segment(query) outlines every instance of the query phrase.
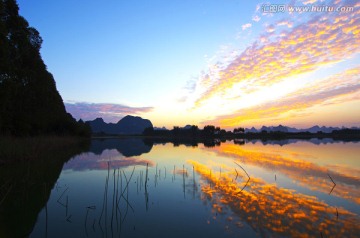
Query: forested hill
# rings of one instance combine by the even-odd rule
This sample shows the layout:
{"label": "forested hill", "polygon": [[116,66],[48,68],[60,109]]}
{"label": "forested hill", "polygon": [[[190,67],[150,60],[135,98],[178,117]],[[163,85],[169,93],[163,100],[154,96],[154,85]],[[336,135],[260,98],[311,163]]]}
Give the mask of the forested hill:
{"label": "forested hill", "polygon": [[66,112],[62,99],[58,91],[52,74],[48,72],[46,66],[41,57],[40,52],[42,39],[38,31],[34,28],[29,26],[28,22],[18,13],[19,9],[16,0],[0,0],[0,135],[7,135],[28,136],[48,134],[79,134],[84,135],[89,134],[88,129],[84,123],[76,121],[71,115]]}

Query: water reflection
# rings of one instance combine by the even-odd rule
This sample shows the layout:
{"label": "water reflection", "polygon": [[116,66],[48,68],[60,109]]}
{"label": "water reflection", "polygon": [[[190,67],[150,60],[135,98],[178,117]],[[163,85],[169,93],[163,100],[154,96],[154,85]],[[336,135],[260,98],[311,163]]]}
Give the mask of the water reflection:
{"label": "water reflection", "polygon": [[134,138],[118,139],[115,138],[111,139],[93,139],[91,143],[90,151],[94,153],[94,154],[101,155],[104,150],[108,150],[115,149],[125,157],[140,156],[141,154],[148,153],[150,152],[153,146],[153,142],[148,140],[144,140],[140,138]]}
{"label": "water reflection", "polygon": [[[313,196],[307,196],[288,189],[280,188],[273,184],[269,184],[261,179],[252,176],[250,180],[246,185],[246,189],[242,190],[243,186],[248,180],[245,174],[239,175],[232,171],[222,172],[221,176],[215,176],[211,174],[211,167],[206,166],[195,161],[189,161],[195,168],[196,172],[200,174],[203,179],[201,189],[205,199],[212,203],[213,213],[222,213],[223,207],[229,207],[233,213],[237,216],[238,220],[234,221],[234,217],[230,217],[229,220],[241,226],[242,222],[249,224],[257,233],[263,237],[273,236],[302,237],[320,237],[320,235],[335,237],[356,237],[360,232],[360,219],[354,214],[343,208],[332,207]],[[240,179],[235,179],[237,175]]]}
{"label": "water reflection", "polygon": [[141,139],[137,138],[130,138],[126,139],[98,139],[92,140],[90,149],[88,153],[82,154],[76,157],[64,165],[64,169],[70,169],[79,171],[86,170],[91,170],[100,169],[104,170],[108,168],[108,161],[111,161],[112,167],[126,167],[130,166],[141,165],[146,166],[146,164],[154,165],[153,161],[149,160],[142,159],[140,156],[143,154],[150,152],[153,146],[152,142],[145,141]]}
{"label": "water reflection", "polygon": [[106,170],[108,167],[108,163],[110,160],[113,167],[127,167],[131,166],[140,165],[146,166],[146,164],[154,165],[154,161],[143,159],[140,157],[125,157],[116,150],[105,150],[99,155],[94,154],[90,152],[91,153],[80,154],[82,155],[77,156],[72,160],[68,162],[64,165],[64,169],[70,169],[75,171],[94,170]]}
{"label": "water reflection", "polygon": [[[308,154],[300,154],[297,152],[290,149],[285,149],[280,152],[273,148],[260,147],[240,147],[236,145],[228,143],[213,149],[217,152],[217,154],[228,157],[235,158],[243,163],[261,167],[271,171],[276,171],[281,173],[294,180],[299,184],[310,189],[326,193],[330,193],[336,196],[347,199],[360,205],[360,169],[356,167],[349,168],[349,166],[342,165],[339,163],[343,162],[340,158],[345,155],[341,154],[337,155],[339,159],[338,164],[327,166],[321,165],[302,159],[302,157],[312,157]],[[336,184],[336,189],[333,189],[334,185],[329,176],[335,180]],[[311,158],[316,162],[316,158]],[[307,150],[305,153],[309,153]]]}
{"label": "water reflection", "polygon": [[60,146],[52,148],[48,148],[46,151],[42,151],[41,156],[38,156],[33,159],[28,161],[24,161],[0,167],[0,237],[28,237],[36,224],[38,215],[43,208],[46,218],[44,223],[45,227],[44,235],[47,231],[47,220],[48,216],[47,209],[47,202],[50,196],[52,190],[62,170],[63,164],[73,156],[87,150],[89,146],[87,142],[80,141],[79,143],[72,143],[66,144],[66,151]]}
{"label": "water reflection", "polygon": [[[209,148],[219,146],[223,143],[226,143],[231,141],[235,144],[241,145],[250,144],[255,144],[260,143],[263,145],[277,145],[284,146],[301,142],[305,142],[317,145],[337,144],[341,143],[350,142],[352,141],[346,141],[330,138],[322,138],[300,139],[280,139],[276,140],[266,139],[243,139],[245,138],[225,139],[226,138],[218,139],[220,138],[209,139],[181,138],[149,138],[145,140],[152,144],[161,144],[172,143],[176,147],[183,145],[193,147],[197,147],[201,144]],[[357,143],[359,141],[355,140],[352,142]]]}
{"label": "water reflection", "polygon": [[278,145],[282,146],[290,144],[295,144],[299,142],[304,141],[317,145],[328,144],[334,144],[342,142],[345,142],[341,140],[336,140],[332,138],[320,138],[322,139],[316,138],[312,138],[310,139],[294,139],[274,140],[261,140],[259,139],[247,140],[246,139],[247,143],[251,143],[254,144],[259,142],[263,144],[264,145]]}
{"label": "water reflection", "polygon": [[[31,233],[30,237],[221,237],[237,237],[241,234],[246,237],[354,237],[360,232],[359,203],[360,172],[357,156],[359,150],[354,144],[335,144],[319,145],[297,143],[285,146],[254,144],[248,144],[241,140],[230,142],[216,141],[212,144],[186,145],[157,144],[136,138],[129,140],[95,140],[88,151],[72,158],[63,167],[58,179],[63,161],[52,168],[48,161],[31,166],[30,173],[38,178],[27,183],[28,189],[18,189],[27,193],[18,193],[11,198],[16,202],[8,209],[13,209],[20,200],[29,197],[35,201],[22,200],[22,206],[12,214],[1,207],[0,237],[10,237],[5,231],[16,230],[16,221],[26,223],[21,218],[26,216],[27,209],[34,209],[26,228],[14,236],[25,236],[24,230]],[[16,176],[28,173],[25,166]],[[42,184],[50,174],[52,183]],[[6,219],[12,220],[13,225],[8,228]],[[333,184],[329,176],[337,183],[332,192]],[[39,168],[39,173],[35,175],[35,167]],[[289,180],[289,183],[281,183],[281,180]],[[350,158],[345,164],[343,157]],[[23,180],[29,178],[23,175]],[[36,216],[42,207],[42,211]]]}

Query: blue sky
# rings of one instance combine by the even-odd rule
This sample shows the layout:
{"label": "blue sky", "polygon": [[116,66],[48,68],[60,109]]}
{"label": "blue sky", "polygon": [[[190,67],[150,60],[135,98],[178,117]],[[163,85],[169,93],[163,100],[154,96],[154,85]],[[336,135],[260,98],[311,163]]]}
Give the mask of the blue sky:
{"label": "blue sky", "polygon": [[[20,13],[27,18],[31,25],[37,28],[44,39],[42,54],[49,70],[53,73],[56,79],[58,88],[65,100],[84,101],[88,102],[125,103],[145,105],[155,100],[161,100],[162,96],[178,88],[185,86],[186,82],[198,76],[200,72],[206,65],[205,55],[213,55],[218,49],[221,44],[233,41],[239,27],[242,23],[242,17],[249,18],[254,9],[250,6],[245,6],[239,1],[227,1],[227,5],[220,1],[107,1],[106,3],[98,1],[19,1]],[[145,93],[148,98],[138,96]]]}
{"label": "blue sky", "polygon": [[[350,13],[281,13],[267,14],[261,11],[261,6],[268,3],[257,1],[228,0],[224,1],[121,1],[49,1],[41,0],[31,1],[19,0],[20,12],[40,33],[44,41],[41,52],[48,69],[54,76],[59,91],[69,111],[77,118],[88,120],[102,117],[107,121],[117,121],[127,114],[134,114],[148,118],[157,126],[169,126],[190,123],[199,125],[211,123],[226,127],[260,125],[267,119],[295,126],[304,126],[312,124],[338,125],[341,120],[329,121],[315,113],[319,106],[325,115],[359,105],[359,78],[353,78],[354,71],[345,71],[359,68],[359,35],[357,27],[359,6],[353,1],[321,1],[314,0],[292,1],[279,1],[275,3],[296,6],[317,6],[327,4],[331,6],[355,6]],[[316,96],[308,90],[311,83],[321,85],[329,77],[335,82],[345,75],[349,77],[341,92],[335,91],[335,84],[324,86]],[[329,44],[333,49],[342,48],[347,55],[334,51],[334,57],[324,55],[330,50],[319,43],[311,45],[306,37],[326,41],[336,38],[340,43]],[[360,110],[345,114],[345,125],[359,125]],[[276,52],[276,47],[281,48],[281,41],[295,46],[310,51],[297,55],[293,54],[291,46]],[[330,31],[334,23],[333,36],[321,36],[313,33],[321,30]],[[289,100],[289,94],[309,92],[306,98],[298,95],[296,100]],[[278,72],[267,68],[268,64],[281,67]],[[280,57],[290,56],[286,61],[272,57],[273,52]],[[268,112],[275,104],[279,107],[274,111]],[[291,35],[296,35],[298,40],[291,40]],[[245,57],[250,51],[254,58]],[[287,100],[295,103],[286,106]],[[252,66],[251,71],[247,72],[247,66]],[[303,58],[305,63],[298,64]],[[320,22],[319,26],[311,23]],[[264,71],[255,69],[263,67]],[[282,72],[285,67],[290,70]]]}

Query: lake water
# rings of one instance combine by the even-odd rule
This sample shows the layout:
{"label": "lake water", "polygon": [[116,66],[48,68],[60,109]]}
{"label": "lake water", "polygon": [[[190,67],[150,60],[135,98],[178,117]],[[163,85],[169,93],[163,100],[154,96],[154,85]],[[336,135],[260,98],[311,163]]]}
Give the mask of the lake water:
{"label": "lake water", "polygon": [[38,216],[30,237],[360,237],[360,143],[324,143],[320,141],[289,141],[292,143],[269,143],[265,145],[260,142],[237,142],[229,141],[213,147],[205,147],[202,143],[195,146],[169,143],[155,144],[136,139],[111,139],[107,140],[93,140],[90,151],[74,157],[65,163],[57,181],[51,190],[50,197]]}

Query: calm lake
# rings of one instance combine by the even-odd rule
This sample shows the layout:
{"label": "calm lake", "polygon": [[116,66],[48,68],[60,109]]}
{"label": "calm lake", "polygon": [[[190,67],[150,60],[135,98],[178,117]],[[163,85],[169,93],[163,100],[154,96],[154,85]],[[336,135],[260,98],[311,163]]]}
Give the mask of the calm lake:
{"label": "calm lake", "polygon": [[90,151],[73,157],[64,164],[57,182],[49,189],[49,198],[38,215],[29,237],[204,237],[360,237],[360,144],[316,140],[308,141],[291,141],[272,143],[233,141],[219,143],[215,146],[207,147],[202,144],[190,145],[168,143],[158,144],[135,139],[125,139],[92,140]]}

